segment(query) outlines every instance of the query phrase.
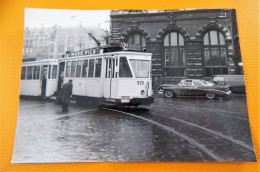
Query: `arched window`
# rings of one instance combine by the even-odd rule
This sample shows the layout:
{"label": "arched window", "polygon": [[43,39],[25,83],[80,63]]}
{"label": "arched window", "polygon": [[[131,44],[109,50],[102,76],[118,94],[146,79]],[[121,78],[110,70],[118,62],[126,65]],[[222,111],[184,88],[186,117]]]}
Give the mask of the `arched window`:
{"label": "arched window", "polygon": [[205,34],[203,39],[204,49],[205,69],[205,75],[206,77],[210,77],[214,75],[221,74],[226,74],[228,73],[227,62],[227,48],[224,36],[223,35],[223,34],[217,31],[213,30],[214,31],[210,31]]}
{"label": "arched window", "polygon": [[131,48],[141,50],[143,51],[146,47],[146,42],[145,38],[142,34],[138,33],[134,33],[132,34],[128,37],[128,41],[127,42],[129,46],[129,48]]}
{"label": "arched window", "polygon": [[167,34],[164,39],[164,76],[167,77],[183,77],[186,75],[185,64],[185,57],[184,44],[184,40],[182,35],[176,32],[171,32]]}

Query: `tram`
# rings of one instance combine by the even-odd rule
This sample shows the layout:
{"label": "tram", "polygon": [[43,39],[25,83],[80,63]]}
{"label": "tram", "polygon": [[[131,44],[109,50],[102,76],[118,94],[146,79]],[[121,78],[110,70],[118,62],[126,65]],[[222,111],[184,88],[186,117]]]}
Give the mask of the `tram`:
{"label": "tram", "polygon": [[[82,51],[70,52],[66,52],[63,58],[51,61],[46,60],[44,65],[43,61],[35,62],[24,62],[22,71],[33,71],[26,75],[22,74],[21,89],[21,95],[36,95],[51,96],[55,91],[55,95],[59,95],[59,91],[62,89],[62,85],[70,80],[73,80],[73,88],[72,92],[73,98],[80,102],[90,99],[98,102],[102,104],[111,104],[119,106],[128,106],[149,105],[154,102],[152,87],[151,70],[151,60],[152,54],[150,53],[131,51],[125,51],[119,47],[96,47],[98,48],[87,49]],[[34,69],[36,74],[35,80],[39,81],[38,86],[36,83],[29,86],[29,81],[34,81]],[[44,75],[46,79],[46,87],[43,82],[43,81]],[[28,82],[26,86],[24,81]],[[39,63],[39,67],[35,64]],[[28,75],[30,79],[26,79]],[[36,87],[32,89],[30,89],[31,87]],[[26,88],[29,88],[29,92]]]}
{"label": "tram", "polygon": [[152,53],[124,51],[116,47],[102,48],[95,48],[77,52],[70,52],[66,53],[65,57],[59,60],[61,70],[64,69],[64,71],[59,71],[65,75],[61,75],[63,82],[68,82],[69,79],[73,80],[73,88],[72,95],[78,102],[87,98],[95,99],[104,104],[111,104],[127,106],[150,105],[154,101],[153,97],[151,73],[151,61]]}
{"label": "tram", "polygon": [[21,79],[20,84],[20,95],[25,96],[38,96],[49,97],[53,95],[57,89],[58,83],[58,60],[56,59],[49,59],[45,60],[33,61],[27,62],[23,62],[22,67]]}

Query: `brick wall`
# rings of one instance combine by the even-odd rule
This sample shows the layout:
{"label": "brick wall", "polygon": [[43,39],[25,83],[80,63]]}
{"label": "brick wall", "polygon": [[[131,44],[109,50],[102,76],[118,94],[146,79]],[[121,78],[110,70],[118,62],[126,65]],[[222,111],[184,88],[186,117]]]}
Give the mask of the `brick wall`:
{"label": "brick wall", "polygon": [[[173,77],[171,78],[163,76],[163,72],[164,62],[163,58],[164,54],[163,45],[163,40],[167,32],[174,31],[179,33],[184,37],[185,41],[186,74],[184,78],[204,78],[205,69],[203,53],[203,33],[207,31],[207,29],[215,28],[220,30],[225,36],[228,47],[227,59],[228,61],[228,70],[229,74],[241,74],[241,69],[236,64],[241,61],[237,29],[236,23],[236,19],[234,11],[217,9],[208,9],[206,10],[199,10],[179,11],[177,10],[169,12],[128,14],[127,13],[121,14],[111,15],[111,42],[126,42],[127,34],[132,34],[128,30],[134,31],[137,27],[137,32],[141,30],[147,35],[146,44],[146,50],[153,54],[152,61],[152,71],[153,77],[161,77],[162,82],[167,83],[175,83],[184,77]],[[237,45],[233,46],[234,41]]]}

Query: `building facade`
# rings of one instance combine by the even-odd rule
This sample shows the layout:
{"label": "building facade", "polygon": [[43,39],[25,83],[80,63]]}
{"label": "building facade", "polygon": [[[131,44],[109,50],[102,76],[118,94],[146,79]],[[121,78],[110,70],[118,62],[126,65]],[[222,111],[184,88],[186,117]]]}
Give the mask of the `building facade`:
{"label": "building facade", "polygon": [[50,28],[40,28],[32,29],[26,28],[24,34],[23,61],[35,60],[48,59],[56,58],[60,58],[64,55],[66,51],[77,51],[89,48],[96,47],[97,45],[95,41],[91,37],[88,33],[90,33],[96,37],[96,39],[100,41],[101,45],[107,45],[108,31],[105,30],[98,27],[89,29],[84,27],[62,27],[54,26]]}
{"label": "building facade", "polygon": [[110,27],[111,33],[110,42],[127,43],[130,49],[136,49],[148,52],[153,53],[152,64],[152,69],[153,79],[160,78],[163,83],[176,83],[185,78],[189,78],[210,79],[213,75],[222,74],[241,74],[243,69],[237,64],[241,63],[241,59],[235,10],[223,9],[192,9],[188,10],[112,10],[110,15],[111,19]]}

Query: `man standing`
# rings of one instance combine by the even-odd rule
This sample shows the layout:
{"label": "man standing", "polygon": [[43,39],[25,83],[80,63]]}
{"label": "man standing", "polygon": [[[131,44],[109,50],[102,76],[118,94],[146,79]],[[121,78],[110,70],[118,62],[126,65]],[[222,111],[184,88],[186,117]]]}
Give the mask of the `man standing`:
{"label": "man standing", "polygon": [[72,89],[73,85],[72,84],[72,80],[68,80],[70,81],[68,82],[63,85],[61,93],[62,97],[62,110],[63,112],[67,112],[68,110],[68,106],[70,99],[70,98],[72,94]]}

